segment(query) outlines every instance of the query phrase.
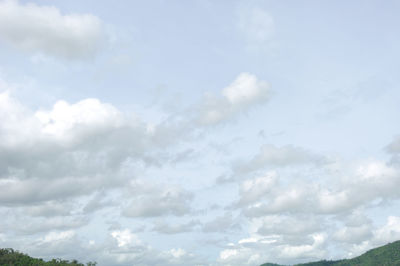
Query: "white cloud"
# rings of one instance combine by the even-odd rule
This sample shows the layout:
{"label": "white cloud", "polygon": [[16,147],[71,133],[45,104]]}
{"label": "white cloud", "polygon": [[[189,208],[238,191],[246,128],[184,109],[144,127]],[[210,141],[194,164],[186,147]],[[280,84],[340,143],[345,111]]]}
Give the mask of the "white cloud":
{"label": "white cloud", "polygon": [[244,207],[243,211],[246,216],[253,217],[258,217],[269,214],[274,214],[282,212],[290,212],[292,213],[308,211],[309,210],[308,195],[309,191],[303,187],[290,187],[283,189],[276,189],[273,194],[266,197],[260,197],[258,201]]}
{"label": "white cloud", "polygon": [[[31,111],[10,96],[6,91],[0,95],[0,188],[5,192],[0,194],[0,201],[7,204],[34,202],[52,200],[88,194],[105,187],[110,188],[121,185],[125,182],[130,168],[136,162],[150,163],[157,160],[158,154],[167,144],[158,140],[158,128],[150,133],[146,124],[133,115],[129,116],[123,114],[112,105],[101,102],[97,99],[87,99],[74,104],[70,104],[64,101],[59,101],[49,110]],[[41,193],[36,193],[40,189]]]}
{"label": "white cloud", "polygon": [[288,242],[283,242],[278,235],[270,237],[262,237],[254,236],[240,240],[236,243],[233,243],[219,253],[218,265],[228,265],[232,266],[247,265],[259,265],[266,262],[270,262],[288,264],[294,264],[295,261],[308,261],[323,258],[326,254],[324,250],[324,245],[326,241],[326,235],[319,233],[315,233],[306,236],[310,239],[300,244],[292,244]]}
{"label": "white cloud", "polygon": [[29,52],[38,53],[70,59],[75,59],[90,58],[94,56],[100,47],[104,37],[103,34],[102,24],[99,18],[89,14],[77,14],[63,15],[57,8],[49,6],[39,6],[35,4],[22,4],[17,1],[12,0],[0,1],[0,39],[22,50]]}
{"label": "white cloud", "polygon": [[388,243],[386,242],[391,242],[396,241],[400,239],[400,217],[394,216],[389,216],[388,215],[386,224],[377,229],[373,232],[374,236],[374,237],[373,241],[375,245],[380,245]]}
{"label": "white cloud", "polygon": [[233,249],[226,249],[220,252],[220,256],[219,256],[221,260],[226,260],[233,256],[236,256],[238,253],[238,251]]}
{"label": "white cloud", "polygon": [[238,77],[227,87],[222,90],[222,97],[214,97],[210,95],[206,98],[205,103],[200,108],[200,113],[199,122],[203,125],[213,125],[224,121],[241,112],[245,112],[255,105],[264,103],[269,99],[270,93],[270,87],[268,83],[262,80],[258,80],[256,76],[245,72],[238,75]]}
{"label": "white cloud", "polygon": [[326,180],[314,180],[310,182],[298,181],[294,182],[290,182],[293,178],[289,179],[274,175],[274,178],[268,177],[258,177],[244,181],[241,186],[239,193],[240,198],[236,207],[242,208],[244,214],[250,217],[257,217],[284,212],[297,213],[313,213],[326,214],[343,213],[354,209],[361,206],[368,206],[378,199],[391,199],[400,197],[398,190],[396,189],[400,183],[400,173],[399,169],[384,162],[371,160],[367,162],[357,164],[348,169],[344,168],[340,174],[343,178],[330,179]]}
{"label": "white cloud", "polygon": [[261,218],[261,226],[258,227],[257,232],[258,234],[266,236],[271,235],[290,236],[295,235],[302,236],[307,235],[312,233],[316,233],[322,229],[323,225],[323,221],[317,217],[311,214],[301,215],[272,215]]}
{"label": "white cloud", "polygon": [[340,229],[333,234],[333,239],[337,241],[341,244],[342,249],[347,251],[346,257],[353,257],[358,256],[370,249],[375,248],[381,246],[390,242],[398,241],[400,237],[400,217],[394,216],[389,215],[385,224],[378,226],[373,226],[370,221],[367,222],[358,226],[347,226]]}
{"label": "white cloud", "polygon": [[40,121],[42,133],[49,137],[54,137],[62,140],[75,137],[73,136],[88,128],[92,130],[100,130],[108,127],[115,128],[120,126],[123,122],[122,114],[112,105],[102,103],[97,99],[86,99],[71,105],[64,101],[59,101],[55,103],[52,110],[48,111],[37,111],[34,116]]}
{"label": "white cloud", "polygon": [[333,238],[338,241],[340,242],[353,243],[361,243],[366,240],[370,239],[372,235],[372,229],[370,224],[363,224],[363,225],[351,227],[352,226],[342,228],[337,231],[333,234]]}
{"label": "white cloud", "polygon": [[328,189],[323,188],[318,191],[316,196],[316,200],[317,206],[319,211],[325,213],[332,213],[339,212],[344,210],[349,209],[358,203],[357,199],[352,200],[350,194],[349,190],[336,191],[332,191]]}
{"label": "white cloud", "polygon": [[382,161],[376,160],[372,160],[365,163],[360,164],[355,173],[355,178],[349,182],[351,186],[352,196],[357,200],[362,201],[374,199],[379,197],[386,198],[399,197],[400,194],[397,188],[400,184],[400,169],[395,166],[386,163]]}
{"label": "white cloud", "polygon": [[264,196],[267,196],[269,192],[271,192],[277,184],[278,180],[277,173],[273,171],[268,172],[263,176],[252,179],[245,180],[241,185],[240,189],[240,193],[241,197],[240,198],[239,205],[246,205],[251,203],[257,201]]}
{"label": "white cloud", "polygon": [[118,246],[118,247],[122,247],[133,244],[137,245],[142,243],[141,242],[137,237],[135,234],[131,233],[132,232],[128,229],[124,229],[126,230],[118,230],[111,232],[111,236],[117,240]]}
{"label": "white cloud", "polygon": [[[30,143],[30,139],[36,135],[31,132],[35,132],[39,127],[36,120],[32,116],[31,112],[21,104],[10,96],[9,92],[5,91],[0,94],[0,118],[1,122],[0,127],[0,134],[1,138],[0,147],[6,148],[11,147],[17,145],[26,145]],[[19,130],[23,128],[26,130]]]}
{"label": "white cloud", "polygon": [[178,249],[173,248],[175,249],[171,249],[169,252],[173,257],[178,258],[182,257],[182,256],[186,255],[186,251],[181,248],[176,248]]}
{"label": "white cloud", "polygon": [[361,180],[361,181],[370,182],[379,182],[379,179],[384,178],[389,178],[396,175],[396,170],[392,167],[389,166],[382,162],[378,161],[373,161],[361,166],[358,169],[358,175]]}
{"label": "white cloud", "polygon": [[[164,250],[153,249],[142,240],[140,234],[162,237],[156,234],[178,234],[182,238],[194,231],[193,235],[206,232],[210,238],[237,228],[239,234],[251,232],[248,236],[225,248],[220,254],[218,265],[255,265],[268,261],[295,262],[325,257],[330,244],[326,244],[326,238],[353,254],[399,236],[397,217],[391,217],[386,225],[375,229],[370,221],[357,217],[347,218],[347,214],[358,208],[367,207],[378,200],[397,199],[400,195],[397,189],[400,183],[399,169],[396,165],[373,159],[350,164],[333,169],[325,163],[325,157],[296,146],[263,146],[257,154],[247,162],[249,172],[263,173],[265,165],[277,168],[243,181],[239,184],[239,193],[224,194],[218,195],[232,201],[225,211],[237,208],[235,216],[228,212],[192,220],[187,214],[204,215],[193,211],[195,204],[194,198],[202,200],[202,193],[188,191],[179,181],[174,185],[159,172],[150,170],[151,174],[140,176],[143,172],[136,169],[152,168],[145,163],[154,160],[176,164],[194,151],[184,145],[177,147],[178,153],[171,153],[168,144],[170,136],[165,137],[163,133],[177,133],[182,126],[176,122],[154,125],[150,131],[149,126],[138,118],[124,114],[115,107],[95,99],[88,99],[74,103],[60,101],[47,110],[32,111],[16,101],[6,92],[0,95],[0,137],[0,202],[5,210],[2,215],[13,208],[17,208],[25,213],[13,221],[26,219],[26,213],[32,221],[22,226],[18,222],[12,227],[10,220],[0,223],[8,232],[3,238],[10,239],[14,233],[19,237],[40,237],[34,248],[48,249],[49,254],[73,254],[73,248],[80,247],[85,251],[91,250],[106,265],[140,264],[145,265],[192,265],[196,262],[206,263],[186,250],[169,246]],[[121,220],[131,222],[130,217],[135,217],[138,223],[145,221],[155,226],[147,232],[133,233],[130,229],[112,228],[106,243],[97,240],[86,247],[73,230],[81,231],[93,221],[89,217],[119,217],[121,211],[124,216]],[[228,93],[223,98],[232,105],[248,106],[249,102],[233,96]],[[114,199],[106,198],[111,188],[123,188]],[[114,203],[116,208],[105,209],[101,214],[92,212]],[[345,221],[344,226],[336,228],[330,217],[340,223]],[[181,135],[171,134],[173,143],[183,143],[174,141]],[[252,229],[246,231],[245,225],[255,222]],[[54,239],[55,244],[43,240]],[[80,199],[79,207],[73,204]],[[64,199],[69,199],[67,204],[62,203]],[[28,132],[20,130],[22,125]],[[232,241],[226,237],[222,241]],[[222,185],[220,191],[226,192]],[[303,169],[307,170],[297,175]]]}
{"label": "white cloud", "polygon": [[149,265],[194,265],[203,264],[194,255],[179,247],[166,250],[157,250],[143,241],[136,235],[132,233],[129,229],[117,230],[111,232],[112,241],[106,242],[99,246],[99,249],[90,251],[96,252],[98,257],[102,258],[102,260],[107,265],[138,265],[142,266]]}
{"label": "white cloud", "polygon": [[[227,265],[231,266],[248,265],[258,265],[264,262],[265,262],[265,256],[260,255],[259,251],[252,249],[241,247],[234,247],[236,248],[231,248],[225,249],[220,252],[219,257],[217,261],[219,263],[216,265]],[[263,258],[264,257],[264,261]]]}
{"label": "white cloud", "polygon": [[75,251],[80,258],[81,251],[76,252],[76,248],[80,247],[80,243],[79,238],[76,231],[72,230],[68,230],[64,231],[51,231],[42,236],[40,236],[35,239],[34,237],[29,240],[25,238],[22,244],[19,245],[23,250],[36,257],[47,258],[47,259],[56,257],[57,258],[61,257],[65,258],[66,254],[70,254]]}
{"label": "white cloud", "polygon": [[233,105],[246,105],[266,101],[269,95],[269,86],[266,82],[258,80],[256,76],[248,73],[241,73],[230,85],[222,90],[222,95]]}
{"label": "white cloud", "polygon": [[305,244],[296,246],[286,245],[283,246],[281,252],[280,251],[280,256],[286,259],[289,258],[300,258],[304,257],[313,258],[321,258],[325,255],[325,251],[322,249],[320,249],[326,240],[326,236],[324,234],[319,233],[311,235],[313,240],[312,244]]}

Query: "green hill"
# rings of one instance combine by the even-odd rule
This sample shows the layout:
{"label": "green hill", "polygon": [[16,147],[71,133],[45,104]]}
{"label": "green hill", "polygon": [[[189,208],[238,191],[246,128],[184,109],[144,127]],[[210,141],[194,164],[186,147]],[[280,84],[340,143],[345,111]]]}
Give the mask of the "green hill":
{"label": "green hill", "polygon": [[[295,266],[378,266],[400,266],[400,241],[397,241],[368,251],[362,255],[351,259],[346,259],[334,261],[325,261],[327,260],[298,264]],[[58,259],[54,259],[50,261],[44,261],[43,259],[33,258],[25,254],[6,248],[8,249],[0,249],[0,266],[84,266],[86,265],[75,260],[71,261]],[[284,266],[278,264],[266,263],[260,266]],[[96,262],[88,262],[86,266],[95,266]]]}
{"label": "green hill", "polygon": [[[33,258],[27,255],[14,250],[9,248],[4,249],[0,249],[0,266],[85,266],[85,265],[75,260],[71,261],[59,259],[54,259],[50,261],[44,261],[43,259]],[[89,266],[94,266],[97,264],[94,262],[88,262],[86,265]]]}
{"label": "green hill", "polygon": [[[400,266],[400,240],[383,246],[378,248],[372,249],[361,255],[357,257],[350,259],[346,259],[334,261],[326,261],[326,260],[314,262],[300,264],[296,264],[296,266],[358,266]],[[276,264],[266,263],[260,266],[273,266],[271,265],[280,266],[284,266]]]}

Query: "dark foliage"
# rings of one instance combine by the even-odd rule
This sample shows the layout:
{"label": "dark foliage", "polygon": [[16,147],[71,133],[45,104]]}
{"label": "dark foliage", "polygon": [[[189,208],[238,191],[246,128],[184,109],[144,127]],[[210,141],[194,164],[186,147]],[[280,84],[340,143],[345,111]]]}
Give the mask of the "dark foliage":
{"label": "dark foliage", "polygon": [[[59,259],[53,259],[50,261],[45,261],[39,258],[33,258],[25,254],[19,252],[9,248],[0,249],[0,266],[57,266],[84,266],[85,264],[80,263],[76,260],[71,261]],[[97,264],[94,262],[89,262],[85,265],[88,266],[94,266]]]}

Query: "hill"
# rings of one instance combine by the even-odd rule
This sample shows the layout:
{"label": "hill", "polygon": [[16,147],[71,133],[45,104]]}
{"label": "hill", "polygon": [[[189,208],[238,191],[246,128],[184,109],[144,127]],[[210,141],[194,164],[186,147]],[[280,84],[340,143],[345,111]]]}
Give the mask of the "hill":
{"label": "hill", "polygon": [[[85,266],[85,265],[75,260],[71,261],[59,259],[53,259],[50,261],[45,261],[39,258],[33,258],[27,255],[14,250],[9,248],[0,249],[0,266]],[[86,266],[94,266],[97,264],[94,262],[87,262]]]}
{"label": "hill", "polygon": [[[296,264],[296,266],[374,266],[378,265],[383,266],[400,266],[400,240],[383,246],[378,248],[372,249],[361,255],[357,257],[351,259],[347,259],[332,261],[326,261],[326,260],[314,262],[300,264]],[[273,266],[271,265],[280,266],[284,266],[270,263],[265,263],[260,266]]]}

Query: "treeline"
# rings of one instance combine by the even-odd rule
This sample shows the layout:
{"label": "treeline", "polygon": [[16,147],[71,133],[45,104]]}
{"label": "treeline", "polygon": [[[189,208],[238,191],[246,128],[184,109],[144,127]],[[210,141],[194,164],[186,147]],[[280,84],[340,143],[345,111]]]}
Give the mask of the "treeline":
{"label": "treeline", "polygon": [[[75,260],[71,260],[73,261],[58,259],[53,259],[50,261],[45,261],[40,258],[33,258],[27,255],[14,250],[10,248],[4,248],[0,250],[0,266],[84,266],[86,265]],[[95,262],[87,262],[86,266],[94,266],[98,264]]]}

